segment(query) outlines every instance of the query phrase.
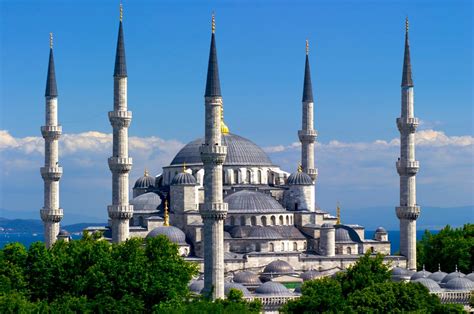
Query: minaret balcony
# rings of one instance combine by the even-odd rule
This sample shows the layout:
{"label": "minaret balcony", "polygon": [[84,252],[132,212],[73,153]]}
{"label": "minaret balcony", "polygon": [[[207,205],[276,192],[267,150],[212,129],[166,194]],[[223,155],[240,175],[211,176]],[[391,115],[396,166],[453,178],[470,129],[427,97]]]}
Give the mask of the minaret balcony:
{"label": "minaret balcony", "polygon": [[62,167],[58,166],[54,166],[52,167],[41,167],[40,170],[41,175],[44,180],[51,181],[59,181],[63,173],[63,171]]}
{"label": "minaret balcony", "polygon": [[59,139],[59,138],[62,133],[62,126],[60,125],[54,125],[56,126],[50,125],[52,126],[42,126],[41,129],[42,137],[45,139],[51,139],[55,140]]}
{"label": "minaret balcony", "polygon": [[209,204],[205,203],[201,206],[199,211],[201,215],[204,219],[223,220],[226,218],[228,210],[228,204],[223,202],[219,203],[211,203]]}
{"label": "minaret balcony", "polygon": [[316,130],[312,129],[313,130],[299,130],[298,132],[298,136],[301,142],[304,143],[314,143],[315,140],[318,134]]}
{"label": "minaret balcony", "polygon": [[109,217],[112,219],[131,219],[133,216],[133,205],[109,205],[107,208]]}
{"label": "minaret balcony", "polygon": [[40,215],[43,222],[48,222],[59,223],[61,220],[63,216],[63,209],[60,208],[56,209],[42,208],[40,211]]}
{"label": "minaret balcony", "polygon": [[419,216],[421,211],[421,207],[414,205],[416,206],[402,206],[396,207],[396,214],[399,219],[414,220],[416,220]]}
{"label": "minaret balcony", "polygon": [[398,130],[403,133],[408,131],[408,133],[414,133],[416,130],[419,124],[419,119],[417,118],[398,118],[396,119]]}
{"label": "minaret balcony", "polygon": [[121,173],[127,173],[131,170],[133,162],[132,158],[130,157],[110,157],[108,160],[109,168],[112,172]]}
{"label": "minaret balcony", "polygon": [[200,148],[201,160],[202,158],[203,163],[223,164],[225,160],[227,153],[227,148],[226,146],[218,145],[209,145],[203,144]]}
{"label": "minaret balcony", "polygon": [[318,175],[318,169],[316,168],[312,168],[314,169],[309,169],[307,170],[307,174],[311,177],[313,181],[315,181]]}
{"label": "minaret balcony", "polygon": [[130,125],[132,118],[132,112],[130,111],[118,110],[120,111],[110,111],[108,112],[109,120],[111,124],[114,128],[128,128]]}
{"label": "minaret balcony", "polygon": [[404,161],[398,160],[396,163],[396,167],[399,174],[400,175],[416,175],[419,169],[419,161]]}

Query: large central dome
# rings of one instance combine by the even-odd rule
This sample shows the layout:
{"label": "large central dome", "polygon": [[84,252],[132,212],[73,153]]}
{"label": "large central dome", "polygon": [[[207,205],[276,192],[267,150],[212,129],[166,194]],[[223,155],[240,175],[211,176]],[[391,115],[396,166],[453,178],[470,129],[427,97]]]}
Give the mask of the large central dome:
{"label": "large central dome", "polygon": [[[234,134],[229,133],[222,135],[223,145],[227,146],[227,156],[224,165],[233,166],[271,166],[272,162],[263,150],[253,142],[249,140]],[[178,153],[172,161],[170,165],[179,165],[185,163],[189,165],[194,164],[200,164],[202,163],[199,151],[199,147],[204,143],[204,139],[200,138],[193,141],[184,146]]]}

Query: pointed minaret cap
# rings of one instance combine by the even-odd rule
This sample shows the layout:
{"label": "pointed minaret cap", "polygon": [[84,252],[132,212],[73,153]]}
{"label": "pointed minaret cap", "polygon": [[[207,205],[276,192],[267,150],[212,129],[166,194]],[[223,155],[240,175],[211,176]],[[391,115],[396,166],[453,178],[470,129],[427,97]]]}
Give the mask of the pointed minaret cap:
{"label": "pointed minaret cap", "polygon": [[414,86],[412,78],[412,73],[410,57],[409,37],[408,35],[409,29],[409,25],[408,16],[406,19],[405,27],[406,25],[405,44],[404,58],[403,67],[402,81],[401,86],[404,87],[412,87]]}
{"label": "pointed minaret cap", "polygon": [[215,17],[213,13],[212,18],[212,30],[210,52],[208,66],[207,78],[206,85],[205,93],[205,97],[217,97],[221,96],[220,84],[218,67],[216,46],[215,41]]}
{"label": "pointed minaret cap", "polygon": [[56,80],[55,73],[54,59],[53,52],[53,33],[50,33],[50,49],[49,60],[47,76],[47,80],[45,92],[45,97],[56,97],[58,96]]}
{"label": "pointed minaret cap", "polygon": [[302,101],[305,102],[313,102],[313,94],[312,87],[310,70],[309,59],[309,43],[307,39],[306,42],[306,57],[305,66],[304,85]]}
{"label": "pointed minaret cap", "polygon": [[126,60],[125,53],[124,40],[122,20],[123,16],[123,8],[121,3],[120,6],[120,16],[119,29],[117,43],[115,63],[114,73],[114,77],[127,77]]}

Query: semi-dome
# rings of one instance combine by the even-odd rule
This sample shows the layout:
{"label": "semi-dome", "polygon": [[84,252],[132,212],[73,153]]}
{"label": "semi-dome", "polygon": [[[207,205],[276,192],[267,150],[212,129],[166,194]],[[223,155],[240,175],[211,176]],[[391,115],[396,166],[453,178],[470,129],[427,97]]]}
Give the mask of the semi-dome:
{"label": "semi-dome", "polygon": [[301,171],[299,171],[290,175],[287,180],[287,184],[290,185],[311,185],[314,183],[313,182],[310,176],[307,174]]}
{"label": "semi-dome", "polygon": [[190,291],[195,293],[200,294],[202,290],[204,287],[204,280],[193,280],[189,286],[189,289]]}
{"label": "semi-dome", "polygon": [[183,172],[176,174],[171,183],[171,185],[185,185],[194,186],[198,183],[197,182],[195,178],[192,174],[185,172]]}
{"label": "semi-dome", "polygon": [[158,237],[156,236],[162,235],[166,236],[171,242],[182,245],[186,245],[186,237],[183,231],[176,227],[172,226],[159,226],[150,231],[146,237],[147,238]]}
{"label": "semi-dome", "polygon": [[291,295],[291,292],[282,284],[277,282],[269,281],[259,286],[255,291],[257,294],[272,295]]}
{"label": "semi-dome", "polygon": [[233,278],[233,281],[237,283],[248,285],[260,285],[261,281],[258,276],[254,273],[249,271],[243,271],[236,273]]}
{"label": "semi-dome", "polygon": [[420,278],[413,280],[410,282],[419,283],[426,287],[431,292],[436,292],[441,290],[441,289],[438,283],[431,279],[423,277],[424,278]]}
{"label": "semi-dome", "polygon": [[347,226],[341,225],[340,225],[336,227],[335,236],[335,241],[338,242],[361,242],[360,238],[356,232],[351,228]]}
{"label": "semi-dome", "polygon": [[269,227],[259,226],[253,226],[249,234],[250,239],[251,238],[268,239],[281,239],[283,238],[281,234],[277,231]]}
{"label": "semi-dome", "polygon": [[321,276],[321,273],[319,271],[313,270],[308,270],[300,275],[300,278],[304,281],[312,280]]}
{"label": "semi-dome", "polygon": [[160,206],[161,202],[161,199],[158,194],[157,194],[153,192],[149,192],[140,195],[130,200],[130,204],[134,206],[134,211],[153,210],[157,210],[158,206]]}
{"label": "semi-dome", "polygon": [[283,274],[294,273],[294,270],[292,266],[286,262],[282,260],[275,260],[269,264],[265,267],[263,273],[271,274]]}
{"label": "semi-dome", "polygon": [[462,273],[458,271],[454,271],[456,272],[452,272],[445,276],[441,282],[442,284],[446,284],[447,283],[453,279],[456,278],[460,278],[465,277],[465,274]]}
{"label": "semi-dome", "polygon": [[417,272],[411,276],[410,280],[413,281],[422,278],[428,278],[432,273],[424,269],[422,270]]}
{"label": "semi-dome", "polygon": [[474,290],[474,283],[470,280],[466,278],[461,277],[457,277],[457,278],[452,279],[447,282],[444,287],[447,290],[457,290],[470,291]]}
{"label": "semi-dome", "polygon": [[[271,166],[272,162],[264,151],[257,145],[251,141],[235,134],[227,133],[229,134],[222,134],[222,144],[227,146],[227,152],[226,159],[224,163],[225,166],[236,166],[240,165],[245,166]],[[199,150],[205,140],[201,138],[193,141],[184,146],[172,160],[171,165],[192,164],[202,164],[202,162]]]}
{"label": "semi-dome", "polygon": [[447,275],[447,273],[443,272],[439,270],[440,271],[435,272],[428,276],[428,278],[433,280],[438,283],[440,283]]}
{"label": "semi-dome", "polygon": [[155,178],[149,175],[148,172],[149,171],[145,171],[144,175],[136,180],[135,184],[134,185],[134,189],[146,189],[150,187],[154,187],[155,179]]}
{"label": "semi-dome", "polygon": [[235,212],[262,213],[287,212],[278,201],[270,195],[255,191],[246,190],[242,190],[231,194],[224,198],[224,202],[228,203],[228,207],[229,213]]}
{"label": "semi-dome", "polygon": [[250,296],[250,293],[248,289],[241,284],[233,282],[225,282],[224,285],[224,291],[225,295],[228,295],[231,289],[235,289],[241,291],[243,294],[243,296]]}

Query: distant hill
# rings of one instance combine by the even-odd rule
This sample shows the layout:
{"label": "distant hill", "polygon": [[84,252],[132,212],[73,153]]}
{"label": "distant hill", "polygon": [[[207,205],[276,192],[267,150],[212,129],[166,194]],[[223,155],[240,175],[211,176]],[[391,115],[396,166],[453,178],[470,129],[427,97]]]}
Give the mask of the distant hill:
{"label": "distant hill", "polygon": [[[64,211],[64,216],[61,222],[63,224],[68,224],[66,225],[81,223],[85,221],[93,222],[95,223],[99,223],[107,219],[107,214],[105,210],[102,217],[95,217],[68,212]],[[17,211],[0,208],[0,217],[8,219],[27,219],[40,220],[40,216],[39,211]]]}
{"label": "distant hill", "polygon": [[[0,228],[4,229],[4,232],[13,233],[43,233],[43,224],[41,220],[37,219],[8,219],[0,217]],[[103,226],[107,223],[100,223],[94,222],[92,223],[80,223],[69,225],[61,226],[62,229],[65,229],[71,233],[76,232],[81,232],[85,227],[92,226]]]}

